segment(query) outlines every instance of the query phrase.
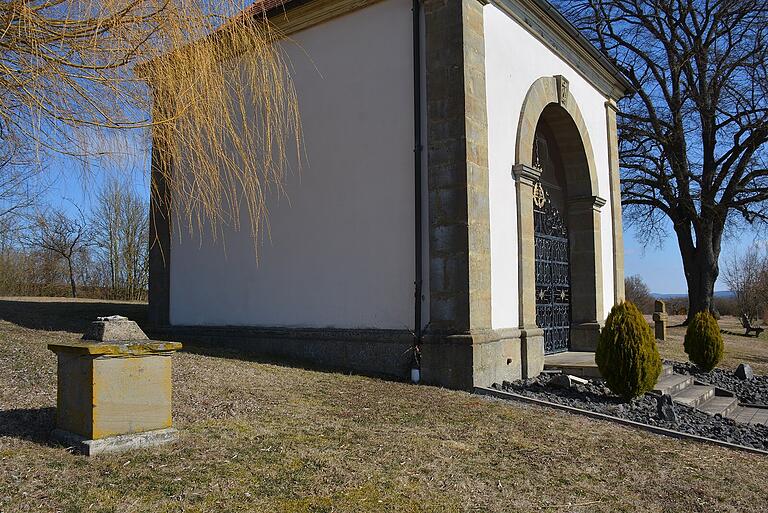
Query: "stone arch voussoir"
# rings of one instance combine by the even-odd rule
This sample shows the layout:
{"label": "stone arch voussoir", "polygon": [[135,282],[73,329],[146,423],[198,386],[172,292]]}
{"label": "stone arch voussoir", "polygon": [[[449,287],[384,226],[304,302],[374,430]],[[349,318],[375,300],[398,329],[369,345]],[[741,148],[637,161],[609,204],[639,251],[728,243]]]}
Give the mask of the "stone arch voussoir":
{"label": "stone arch voussoir", "polygon": [[537,79],[530,87],[523,102],[517,132],[515,151],[515,164],[532,167],[532,151],[537,125],[545,109],[550,105],[559,105],[568,113],[576,128],[581,141],[573,141],[583,147],[588,169],[588,177],[580,177],[579,182],[584,185],[575,193],[586,196],[598,196],[598,183],[597,172],[593,150],[586,125],[577,102],[566,90],[564,102],[561,98],[560,85],[559,80],[565,80],[561,77],[550,76]]}

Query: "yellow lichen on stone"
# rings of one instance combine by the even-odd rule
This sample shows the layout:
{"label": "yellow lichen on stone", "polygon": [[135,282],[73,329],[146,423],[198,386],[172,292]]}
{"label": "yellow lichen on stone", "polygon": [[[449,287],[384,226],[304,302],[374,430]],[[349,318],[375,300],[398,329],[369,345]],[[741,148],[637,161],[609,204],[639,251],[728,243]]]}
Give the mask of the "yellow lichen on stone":
{"label": "yellow lichen on stone", "polygon": [[108,355],[119,356],[131,355],[136,356],[172,352],[182,348],[182,344],[177,342],[162,342],[150,341],[144,342],[140,341],[136,342],[98,342],[78,340],[69,342],[48,344],[48,349],[56,353],[63,352],[71,352],[83,354],[97,355],[110,356]]}

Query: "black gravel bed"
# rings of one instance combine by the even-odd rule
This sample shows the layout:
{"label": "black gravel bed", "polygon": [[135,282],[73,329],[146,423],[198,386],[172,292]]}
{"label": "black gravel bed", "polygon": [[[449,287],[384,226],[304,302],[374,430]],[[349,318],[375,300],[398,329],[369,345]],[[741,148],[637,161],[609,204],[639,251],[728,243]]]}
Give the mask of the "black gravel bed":
{"label": "black gravel bed", "polygon": [[553,375],[543,374],[536,378],[492,385],[494,388],[528,397],[613,416],[649,425],[764,450],[768,450],[768,427],[761,425],[751,425],[739,423],[719,415],[712,416],[693,408],[678,404],[674,404],[677,421],[665,421],[658,415],[657,395],[650,393],[627,402],[610,391],[601,380],[590,380],[586,385],[576,384],[567,389],[552,384]]}
{"label": "black gravel bed", "polygon": [[734,392],[741,402],[746,403],[760,405],[768,405],[768,375],[754,375],[750,380],[743,380],[737,377],[733,371],[717,368],[709,372],[704,371],[693,364],[689,362],[666,361],[666,363],[672,364],[675,373],[692,375],[696,380],[727,390]]}

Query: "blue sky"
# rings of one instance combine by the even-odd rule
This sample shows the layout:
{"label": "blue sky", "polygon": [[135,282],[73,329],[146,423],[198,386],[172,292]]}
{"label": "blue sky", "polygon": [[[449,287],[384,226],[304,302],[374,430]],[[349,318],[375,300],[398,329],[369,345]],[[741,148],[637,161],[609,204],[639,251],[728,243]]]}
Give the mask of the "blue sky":
{"label": "blue sky", "polygon": [[100,146],[93,151],[103,150],[110,153],[110,157],[97,158],[89,157],[88,169],[77,159],[65,156],[51,157],[45,163],[45,172],[40,174],[45,192],[41,206],[51,205],[75,212],[74,204],[86,213],[93,204],[95,194],[107,179],[113,178],[130,183],[141,197],[149,199],[149,151],[148,144],[137,139],[128,142],[118,135],[112,140],[98,142]]}
{"label": "blue sky", "polygon": [[[653,293],[665,294],[682,294],[687,292],[681,257],[674,234],[667,237],[661,248],[652,245],[647,247],[638,242],[633,231],[626,228],[624,233],[625,255],[625,276],[640,275]],[[743,240],[725,241],[721,257],[721,270],[723,259],[729,256],[732,251],[742,245],[747,247],[751,242],[750,234],[744,234]],[[728,290],[720,278],[715,287],[715,291]]]}

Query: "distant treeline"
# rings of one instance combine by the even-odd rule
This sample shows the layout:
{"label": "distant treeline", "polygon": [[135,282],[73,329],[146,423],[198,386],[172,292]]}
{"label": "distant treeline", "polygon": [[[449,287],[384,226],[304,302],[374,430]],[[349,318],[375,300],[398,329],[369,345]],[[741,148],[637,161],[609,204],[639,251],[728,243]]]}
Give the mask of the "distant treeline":
{"label": "distant treeline", "polygon": [[[655,299],[662,299],[665,303],[667,313],[671,315],[688,315],[689,302],[688,295],[657,297],[652,293],[639,275],[635,275],[625,278],[625,290],[627,299],[636,304],[644,314],[653,314]],[[744,310],[744,306],[739,303],[738,295],[714,294],[714,303],[715,315],[740,316]],[[754,316],[768,321],[766,317],[767,312]]]}
{"label": "distant treeline", "polygon": [[74,206],[67,211],[59,208],[35,209],[15,218],[14,222],[0,225],[0,295],[91,297],[101,299],[146,300],[148,284],[148,203],[140,198],[128,185],[113,181],[108,183],[98,192],[93,208],[87,213]]}

